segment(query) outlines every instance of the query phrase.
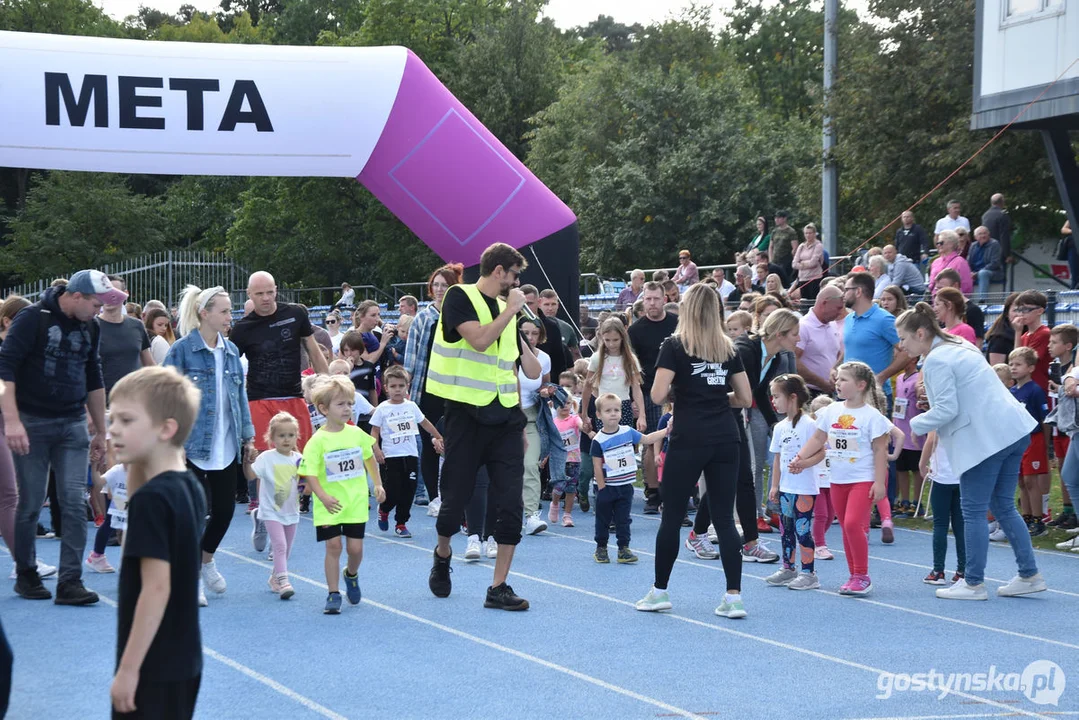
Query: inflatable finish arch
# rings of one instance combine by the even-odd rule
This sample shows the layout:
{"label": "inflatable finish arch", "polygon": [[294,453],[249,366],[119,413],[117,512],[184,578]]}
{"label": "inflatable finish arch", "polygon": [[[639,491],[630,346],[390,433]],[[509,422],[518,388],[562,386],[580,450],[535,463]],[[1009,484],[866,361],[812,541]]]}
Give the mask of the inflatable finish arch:
{"label": "inflatable finish arch", "polygon": [[476,265],[485,246],[503,241],[517,248],[532,245],[526,256],[533,262],[522,281],[546,286],[531,255],[535,251],[568,310],[578,307],[578,241],[574,214],[479,122],[409,49],[401,47],[353,48],[180,43],[0,32],[0,167],[159,174],[355,177],[445,261]]}

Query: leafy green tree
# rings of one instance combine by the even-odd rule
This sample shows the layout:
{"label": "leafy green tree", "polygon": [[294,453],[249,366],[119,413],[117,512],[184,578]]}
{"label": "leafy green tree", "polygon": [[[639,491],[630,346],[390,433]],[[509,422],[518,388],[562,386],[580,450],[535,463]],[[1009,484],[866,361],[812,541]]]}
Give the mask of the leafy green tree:
{"label": "leafy green tree", "polygon": [[129,189],[123,176],[108,174],[54,172],[35,178],[28,193],[25,206],[16,218],[8,221],[11,242],[0,255],[0,271],[16,275],[27,280],[67,274],[76,269],[97,266],[161,249],[166,241],[160,228],[164,225],[160,200],[139,195]]}
{"label": "leafy green tree", "polygon": [[644,27],[639,23],[628,25],[615,21],[613,17],[601,14],[586,26],[576,28],[567,32],[568,36],[581,40],[588,40],[596,38],[603,40],[605,52],[612,53],[624,52],[633,48],[635,40],[643,33]]}

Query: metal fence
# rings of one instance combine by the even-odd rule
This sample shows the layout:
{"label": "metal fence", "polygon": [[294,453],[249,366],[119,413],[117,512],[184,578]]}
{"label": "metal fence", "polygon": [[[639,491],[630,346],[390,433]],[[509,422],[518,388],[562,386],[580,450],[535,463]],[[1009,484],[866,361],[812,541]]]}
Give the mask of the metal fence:
{"label": "metal fence", "polygon": [[[103,272],[122,276],[127,284],[128,294],[133,302],[144,303],[151,299],[158,299],[170,306],[176,304],[179,294],[188,283],[202,288],[221,286],[229,290],[235,302],[238,292],[241,304],[246,297],[242,289],[246,286],[247,272],[223,253],[191,251],[167,251],[104,265],[99,268]],[[50,278],[5,288],[2,295],[18,294],[33,300],[48,287],[54,279]]]}

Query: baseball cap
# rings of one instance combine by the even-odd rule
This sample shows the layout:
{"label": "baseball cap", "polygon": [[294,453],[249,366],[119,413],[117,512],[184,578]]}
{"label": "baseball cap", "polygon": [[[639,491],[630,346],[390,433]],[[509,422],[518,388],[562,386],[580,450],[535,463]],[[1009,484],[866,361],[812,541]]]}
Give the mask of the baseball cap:
{"label": "baseball cap", "polygon": [[128,294],[114,287],[109,279],[103,272],[96,270],[80,270],[70,277],[67,285],[66,292],[71,293],[77,292],[86,295],[97,295],[103,304],[112,306],[121,305],[127,300]]}

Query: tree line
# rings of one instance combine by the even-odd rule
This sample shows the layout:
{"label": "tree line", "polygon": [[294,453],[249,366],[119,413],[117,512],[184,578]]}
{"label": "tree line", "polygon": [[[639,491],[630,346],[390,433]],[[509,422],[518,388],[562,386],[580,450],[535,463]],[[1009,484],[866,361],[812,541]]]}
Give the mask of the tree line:
{"label": "tree line", "polygon": [[[755,216],[787,209],[795,226],[820,220],[820,121],[827,105],[836,125],[840,179],[840,249],[852,248],[900,213],[982,145],[992,133],[970,131],[974,45],[974,0],[870,0],[868,17],[841,11],[839,65],[834,94],[822,97],[823,15],[809,0],[739,0],[719,19],[693,7],[664,23],[625,25],[603,15],[586,26],[563,30],[541,15],[547,0],[224,0],[214,14],[184,6],[174,15],[143,6],[137,14],[117,22],[88,0],[10,0],[0,5],[0,29],[172,41],[341,46],[403,45],[412,49],[485,125],[579,215],[582,270],[617,276],[630,267],[670,266],[682,246],[703,262],[726,262],[753,237]],[[377,284],[414,280],[439,259],[360,185],[351,179],[210,177],[48,172],[30,168],[0,168],[0,281],[21,282],[169,248],[222,250],[246,267],[267,269],[289,285]],[[1040,138],[1029,132],[1011,130],[915,212],[930,227],[950,197],[959,198],[972,218],[981,214],[993,192],[1004,192],[1023,239],[1049,236],[1061,225],[1059,201]]]}

